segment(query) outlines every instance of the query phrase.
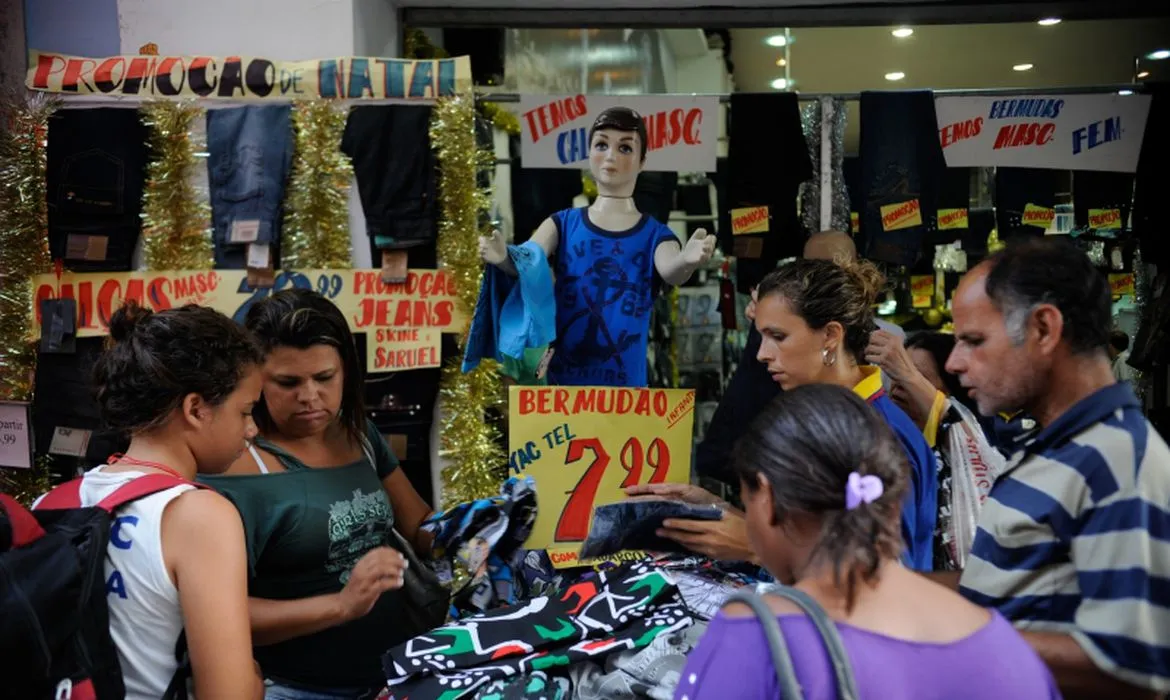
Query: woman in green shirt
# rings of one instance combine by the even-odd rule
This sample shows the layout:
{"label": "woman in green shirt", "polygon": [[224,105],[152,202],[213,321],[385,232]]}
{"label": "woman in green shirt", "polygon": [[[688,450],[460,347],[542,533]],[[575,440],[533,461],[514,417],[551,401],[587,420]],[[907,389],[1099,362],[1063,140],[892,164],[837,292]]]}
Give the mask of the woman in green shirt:
{"label": "woman in green shirt", "polygon": [[372,697],[386,684],[379,657],[387,649],[426,630],[412,628],[403,612],[402,578],[406,563],[389,531],[394,528],[422,554],[431,550],[419,527],[432,510],[415,491],[380,433],[366,420],[363,403],[363,375],[353,337],[343,314],[330,301],[312,291],[295,289],[279,292],[249,309],[246,324],[264,349],[263,394],[253,413],[261,434],[224,476],[205,480],[235,503],[243,517],[248,542],[250,615],[256,655],[267,680],[267,700],[324,700]]}

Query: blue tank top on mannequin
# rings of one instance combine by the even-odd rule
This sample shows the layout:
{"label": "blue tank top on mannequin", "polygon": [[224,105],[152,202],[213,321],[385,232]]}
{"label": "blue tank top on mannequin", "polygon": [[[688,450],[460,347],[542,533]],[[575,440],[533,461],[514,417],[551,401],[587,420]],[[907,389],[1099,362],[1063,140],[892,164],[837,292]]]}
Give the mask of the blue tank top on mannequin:
{"label": "blue tank top on mannequin", "polygon": [[669,228],[645,213],[636,225],[625,231],[606,231],[590,221],[587,207],[559,211],[551,217],[558,228],[559,240],[554,261],[557,310],[557,344],[548,370],[551,385],[647,386],[648,364],[647,354],[650,316],[656,289],[654,252],[661,243],[679,240]]}

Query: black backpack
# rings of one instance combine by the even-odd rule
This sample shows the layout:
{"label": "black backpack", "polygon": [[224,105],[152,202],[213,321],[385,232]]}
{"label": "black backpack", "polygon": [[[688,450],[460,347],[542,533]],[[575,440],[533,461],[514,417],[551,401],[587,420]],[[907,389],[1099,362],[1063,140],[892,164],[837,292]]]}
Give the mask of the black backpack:
{"label": "black backpack", "polygon": [[[123,700],[125,691],[116,648],[110,634],[104,563],[115,511],[130,502],[181,485],[198,485],[169,475],[151,474],[132,479],[93,507],[80,507],[80,478],[62,485],[47,493],[32,513],[6,494],[0,494],[0,650],[0,674],[3,697],[12,700]],[[181,664],[164,697],[175,700],[185,698],[189,667],[185,659],[185,640],[181,634],[175,653]]]}

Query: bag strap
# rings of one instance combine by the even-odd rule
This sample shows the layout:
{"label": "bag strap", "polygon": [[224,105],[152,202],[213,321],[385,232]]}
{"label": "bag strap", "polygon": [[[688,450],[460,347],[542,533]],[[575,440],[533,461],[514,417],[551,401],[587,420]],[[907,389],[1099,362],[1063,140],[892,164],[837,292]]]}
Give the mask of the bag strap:
{"label": "bag strap", "polygon": [[741,603],[749,607],[761,623],[770,652],[780,691],[780,697],[786,700],[803,700],[804,696],[798,681],[791,657],[784,637],[775,614],[759,596],[749,591],[740,591],[729,597],[721,607],[725,607],[733,603]]}
{"label": "bag strap", "polygon": [[46,532],[33,515],[22,505],[8,494],[0,493],[0,511],[6,512],[12,527],[12,548],[20,548],[41,538]]}
{"label": "bag strap", "polygon": [[[119,508],[131,502],[177,486],[191,486],[197,488],[207,488],[201,484],[166,474],[148,474],[135,478],[125,483],[95,505],[110,514]],[[79,477],[57,487],[46,494],[36,506],[36,510],[53,510],[81,508],[80,491],[84,477]]]}
{"label": "bag strap", "polygon": [[853,670],[848,655],[836,626],[829,618],[826,612],[813,598],[803,591],[792,587],[776,585],[768,588],[767,592],[791,601],[799,606],[818,630],[833,667],[838,691],[838,697],[842,700],[858,700],[859,695]]}

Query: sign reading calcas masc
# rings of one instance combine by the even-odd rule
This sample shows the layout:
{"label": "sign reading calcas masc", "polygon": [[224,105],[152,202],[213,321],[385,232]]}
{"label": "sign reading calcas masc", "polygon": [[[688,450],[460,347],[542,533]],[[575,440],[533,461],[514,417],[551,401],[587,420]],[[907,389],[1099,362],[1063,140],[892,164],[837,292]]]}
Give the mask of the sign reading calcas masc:
{"label": "sign reading calcas masc", "polygon": [[692,390],[607,387],[511,387],[509,395],[509,444],[511,473],[533,476],[536,484],[538,515],[526,548],[547,550],[555,567],[578,563],[578,553],[590,530],[594,506],[623,501],[625,486],[652,483],[687,483],[690,477],[694,395]]}
{"label": "sign reading calcas masc", "polygon": [[547,168],[584,169],[588,164],[590,148],[589,131],[596,118],[606,109],[623,105],[642,115],[647,131],[647,155],[644,170],[674,172],[712,172],[716,171],[719,103],[715,96],[665,95],[651,96],[579,95],[522,95],[520,103],[521,145],[522,165],[526,168]]}

